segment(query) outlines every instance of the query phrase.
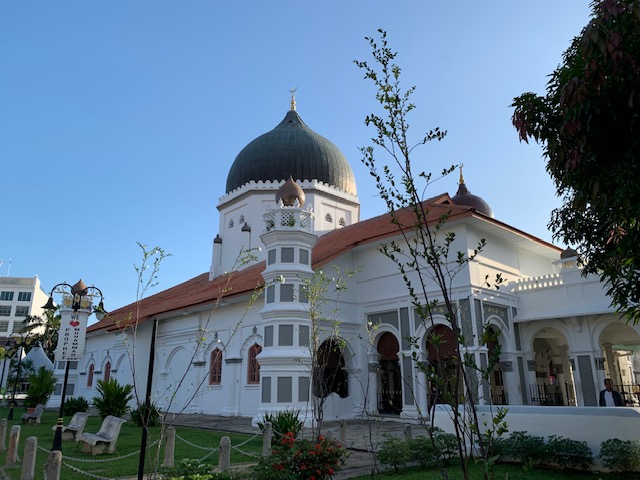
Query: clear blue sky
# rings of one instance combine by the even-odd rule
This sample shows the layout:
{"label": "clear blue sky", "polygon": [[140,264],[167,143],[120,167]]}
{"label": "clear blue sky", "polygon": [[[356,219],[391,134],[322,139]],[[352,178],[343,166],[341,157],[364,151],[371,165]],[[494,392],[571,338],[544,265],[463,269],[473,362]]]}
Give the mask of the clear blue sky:
{"label": "clear blue sky", "polygon": [[[212,240],[218,231],[217,199],[224,193],[227,172],[238,152],[250,141],[279,123],[289,107],[289,88],[296,85],[298,112],[311,128],[336,143],[350,161],[356,176],[363,220],[385,210],[361,161],[358,147],[368,145],[372,133],[363,126],[364,117],[376,108],[373,87],[364,80],[352,60],[370,58],[365,37],[384,27],[402,68],[404,85],[417,85],[413,126],[417,131],[438,126],[449,131],[446,140],[417,151],[415,160],[437,173],[445,166],[464,161],[464,177],[471,192],[487,199],[498,219],[546,240],[552,240],[546,228],[550,212],[558,204],[538,146],[521,144],[510,122],[512,98],[526,91],[543,92],[548,75],[561,60],[561,55],[588,20],[589,0],[540,0],[524,2],[508,0],[444,2],[426,1],[240,1],[236,2],[143,0],[98,2],[57,0],[53,1],[5,1],[0,3],[0,189],[3,216],[0,226],[0,276],[39,276],[46,291],[63,280],[73,284],[80,278],[104,291],[107,310],[135,300],[136,276],[132,266],[140,257],[136,242],[160,246],[173,255],[163,264],[156,292],[209,270]],[[457,174],[436,183],[430,193],[456,192]]]}

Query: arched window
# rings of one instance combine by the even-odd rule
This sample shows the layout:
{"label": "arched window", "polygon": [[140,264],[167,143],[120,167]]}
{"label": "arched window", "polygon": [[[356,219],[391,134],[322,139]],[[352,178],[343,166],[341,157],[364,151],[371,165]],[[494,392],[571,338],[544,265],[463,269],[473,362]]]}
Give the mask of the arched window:
{"label": "arched window", "polygon": [[110,361],[107,361],[104,368],[104,381],[108,381],[110,379],[111,365]]}
{"label": "arched window", "polygon": [[262,348],[259,344],[255,344],[249,349],[248,358],[248,377],[247,384],[260,384],[260,366],[257,360],[257,355],[262,352]]}
{"label": "arched window", "polygon": [[95,365],[92,363],[89,367],[87,375],[87,387],[92,387],[94,374]]}
{"label": "arched window", "polygon": [[327,222],[331,223],[333,222],[333,218],[332,218],[331,214],[327,213],[325,216],[325,221],[327,221]]}
{"label": "arched window", "polygon": [[209,385],[221,385],[222,365],[222,351],[217,348],[211,352],[210,359]]}

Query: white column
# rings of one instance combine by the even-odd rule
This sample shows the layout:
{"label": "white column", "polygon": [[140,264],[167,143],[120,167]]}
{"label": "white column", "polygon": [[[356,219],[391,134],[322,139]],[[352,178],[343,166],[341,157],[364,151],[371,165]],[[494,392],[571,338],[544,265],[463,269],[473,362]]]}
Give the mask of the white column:
{"label": "white column", "polygon": [[611,343],[604,343],[602,344],[605,354],[606,368],[608,372],[608,376],[612,379],[615,385],[619,385],[622,383],[617,363],[616,358],[613,352]]}

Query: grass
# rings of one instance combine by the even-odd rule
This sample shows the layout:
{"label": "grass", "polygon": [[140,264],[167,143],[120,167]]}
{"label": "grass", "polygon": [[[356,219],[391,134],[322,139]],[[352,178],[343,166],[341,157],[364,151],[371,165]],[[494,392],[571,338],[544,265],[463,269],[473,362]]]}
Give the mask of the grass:
{"label": "grass", "polygon": [[[74,442],[64,442],[62,447],[63,459],[61,478],[68,480],[85,480],[87,476],[76,472],[64,463],[92,474],[110,478],[135,477],[138,469],[141,435],[142,429],[129,420],[122,427],[118,441],[116,453],[97,456],[83,453]],[[38,437],[38,447],[35,471],[37,478],[42,478],[43,467],[46,462],[48,454],[39,447],[51,450],[53,435],[52,427],[56,424],[57,412],[44,412],[41,424],[22,425],[21,416],[24,412],[24,408],[15,408],[14,413],[14,420],[8,421],[6,443],[8,447],[10,429],[14,425],[21,425],[20,439],[19,443],[18,456],[22,459],[26,439],[31,436]],[[175,458],[176,465],[184,458],[197,459],[204,457],[208,452],[186,444],[179,436],[195,445],[210,448],[218,448],[222,436],[229,436],[233,445],[238,445],[251,437],[247,435],[222,433],[209,430],[202,430],[185,427],[176,427]],[[6,452],[0,452],[0,464],[9,478],[19,480],[21,473],[21,465],[11,468],[4,467],[6,460]],[[258,436],[242,446],[241,450],[256,455],[262,452],[262,437]],[[90,417],[85,428],[86,432],[97,432],[102,422],[101,417]],[[252,457],[241,454],[232,449],[231,456],[231,464],[255,461]],[[152,471],[153,458],[157,450],[155,446],[147,450],[146,470]],[[159,439],[160,427],[150,427],[149,432],[148,445]],[[206,462],[217,465],[218,457],[216,453],[207,457]],[[0,407],[0,418],[7,418],[8,409]],[[162,464],[164,452],[162,448],[159,457]],[[99,463],[85,462],[99,459]],[[125,458],[118,458],[127,454],[133,454]]]}

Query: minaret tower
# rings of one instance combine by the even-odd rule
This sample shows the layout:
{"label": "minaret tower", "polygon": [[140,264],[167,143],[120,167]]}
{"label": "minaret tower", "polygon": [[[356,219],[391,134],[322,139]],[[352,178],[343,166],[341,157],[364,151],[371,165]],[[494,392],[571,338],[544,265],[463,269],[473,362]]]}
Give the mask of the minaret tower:
{"label": "minaret tower", "polygon": [[305,193],[290,176],[276,193],[276,208],[264,213],[265,231],[261,236],[266,252],[266,268],[262,274],[266,285],[265,304],[260,313],[263,321],[263,349],[259,355],[261,392],[258,414],[254,419],[254,424],[266,413],[298,408],[305,423],[311,424],[311,377],[310,322],[307,299],[304,289],[305,280],[312,277],[312,249],[317,241],[317,236],[312,233],[313,215],[310,207],[304,209]]}

